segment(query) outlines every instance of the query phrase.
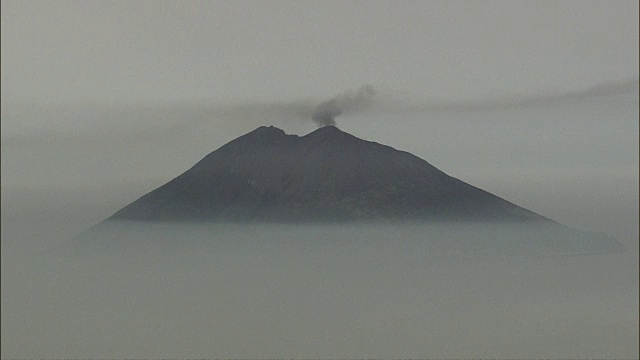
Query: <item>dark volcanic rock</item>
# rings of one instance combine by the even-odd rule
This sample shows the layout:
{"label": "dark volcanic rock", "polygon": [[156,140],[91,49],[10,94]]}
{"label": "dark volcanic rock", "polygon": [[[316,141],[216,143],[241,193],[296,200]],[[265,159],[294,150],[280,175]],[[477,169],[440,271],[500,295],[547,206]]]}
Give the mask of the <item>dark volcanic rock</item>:
{"label": "dark volcanic rock", "polygon": [[302,137],[286,134],[276,127],[261,127],[228,143],[205,157],[186,172],[117,212],[108,220],[167,221],[226,221],[291,222],[383,220],[437,220],[551,222],[545,218],[489,193],[449,176],[416,156],[387,146],[357,138],[332,126],[326,126]]}

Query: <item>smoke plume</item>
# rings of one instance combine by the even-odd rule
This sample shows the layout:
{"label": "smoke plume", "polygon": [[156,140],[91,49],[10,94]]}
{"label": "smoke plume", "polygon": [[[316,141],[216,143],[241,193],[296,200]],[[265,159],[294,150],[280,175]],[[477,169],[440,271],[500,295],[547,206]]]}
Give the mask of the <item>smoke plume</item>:
{"label": "smoke plume", "polygon": [[336,125],[335,118],[344,113],[350,113],[363,110],[371,105],[376,94],[376,93],[372,85],[365,85],[354,91],[350,91],[339,95],[318,105],[314,110],[312,116],[312,120],[320,127]]}

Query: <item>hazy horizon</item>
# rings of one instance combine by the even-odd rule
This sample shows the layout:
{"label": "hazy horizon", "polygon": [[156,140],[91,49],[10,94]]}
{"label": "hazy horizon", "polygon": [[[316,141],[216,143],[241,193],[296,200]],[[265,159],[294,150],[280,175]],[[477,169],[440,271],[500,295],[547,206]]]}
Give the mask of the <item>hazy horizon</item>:
{"label": "hazy horizon", "polygon": [[599,84],[638,78],[638,3],[631,1],[577,1],[533,3],[522,1],[496,1],[480,4],[462,1],[449,2],[401,3],[375,1],[371,4],[331,2],[308,4],[286,1],[267,3],[200,2],[181,5],[166,3],[156,5],[61,2],[57,4],[7,1],[2,3],[2,102],[100,103],[196,101],[217,102],[270,102],[311,98],[323,100],[346,90],[369,84],[382,91],[409,98],[433,101],[480,100],[519,94],[562,93],[588,88]]}
{"label": "hazy horizon", "polygon": [[[633,358],[638,356],[639,136],[638,1],[591,1],[269,2],[35,2],[2,0],[1,85],[1,327],[3,358],[425,358]],[[66,255],[50,252],[140,197],[175,178],[220,146],[262,125],[275,125],[289,134],[305,135],[317,129],[313,114],[320,124],[335,122],[342,131],[416,155],[447,174],[571,228],[615,237],[626,251],[602,254],[566,253],[548,256],[555,243],[531,241],[530,254],[488,256],[483,238],[501,250],[517,244],[518,229],[467,227],[436,228],[378,226],[340,229],[317,226],[174,226],[124,234],[120,250]]]}

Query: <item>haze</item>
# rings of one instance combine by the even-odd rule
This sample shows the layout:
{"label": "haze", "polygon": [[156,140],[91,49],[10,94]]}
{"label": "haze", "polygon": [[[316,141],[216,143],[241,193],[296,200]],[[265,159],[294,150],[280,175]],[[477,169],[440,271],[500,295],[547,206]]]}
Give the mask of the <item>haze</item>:
{"label": "haze", "polygon": [[[234,357],[370,357],[579,357],[630,358],[638,355],[638,3],[630,1],[587,2],[256,2],[130,3],[2,1],[1,219],[2,223],[2,357]],[[193,238],[195,242],[158,242],[159,235],[141,237],[132,250],[62,256],[48,252],[146,193],[171,180],[213,150],[260,125],[275,125],[290,133],[305,134],[317,128],[311,117],[318,104],[371,85],[374,100],[334,118],[340,128],[354,135],[411,152],[449,174],[570,227],[609,234],[626,246],[624,253],[554,257],[427,253],[418,229],[365,228],[345,231],[323,228],[170,228],[163,232],[164,239]]]}

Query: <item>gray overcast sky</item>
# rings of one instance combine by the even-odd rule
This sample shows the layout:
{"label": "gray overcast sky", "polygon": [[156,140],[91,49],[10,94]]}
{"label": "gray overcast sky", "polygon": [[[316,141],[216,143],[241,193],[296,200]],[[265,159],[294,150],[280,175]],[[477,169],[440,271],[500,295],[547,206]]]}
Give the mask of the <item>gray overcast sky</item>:
{"label": "gray overcast sky", "polygon": [[133,2],[36,2],[3,0],[2,5],[2,100],[4,104],[29,101],[68,103],[195,101],[269,101],[308,98],[320,99],[366,84],[397,95],[426,100],[479,100],[513,94],[533,94],[570,91],[608,82],[638,78],[638,1],[472,1],[468,2],[320,1]]}

